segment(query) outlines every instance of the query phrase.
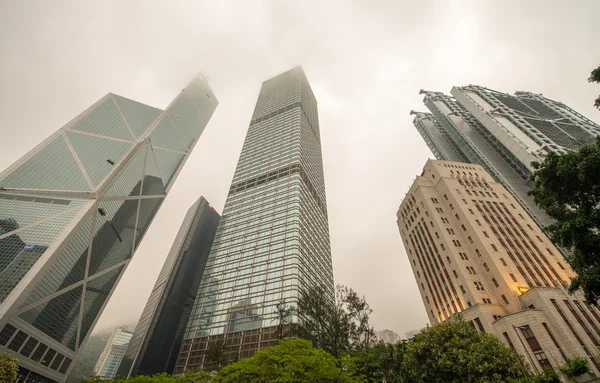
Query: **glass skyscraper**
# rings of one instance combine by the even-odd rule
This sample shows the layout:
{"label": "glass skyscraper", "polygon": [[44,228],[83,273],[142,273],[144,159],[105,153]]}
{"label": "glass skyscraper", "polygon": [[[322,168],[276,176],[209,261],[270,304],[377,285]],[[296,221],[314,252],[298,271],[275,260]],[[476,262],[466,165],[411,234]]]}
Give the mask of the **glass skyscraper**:
{"label": "glass skyscraper", "polygon": [[162,372],[173,373],[173,372],[194,301],[207,261],[220,218],[219,214],[211,207],[205,198],[201,197],[189,208],[144,309],[117,375],[124,377],[140,375],[152,375]]}
{"label": "glass skyscraper", "polygon": [[164,111],[109,93],[0,174],[0,276],[0,353],[8,352],[18,358],[20,367],[19,382],[62,382],[90,333],[147,229],[210,118],[218,103],[206,80],[201,75],[192,81]]}
{"label": "glass skyscraper", "polygon": [[[248,131],[187,329],[175,370],[176,374],[208,364],[205,353],[213,345],[223,343],[227,362],[251,356],[256,350],[276,344],[278,319],[275,306],[281,302],[294,306],[302,286],[320,285],[333,295],[333,278],[318,117],[316,101],[302,68],[297,67],[263,83]],[[297,322],[297,317],[292,315],[288,317],[288,324]]]}
{"label": "glass skyscraper", "polygon": [[96,364],[93,372],[93,376],[97,376],[107,380],[115,378],[118,369],[133,335],[134,328],[127,326],[114,330]]}
{"label": "glass skyscraper", "polygon": [[552,223],[552,219],[535,205],[533,198],[527,195],[532,186],[529,179],[533,171],[532,161],[542,162],[549,152],[562,153],[575,150],[585,144],[593,143],[596,136],[600,135],[600,126],[564,104],[530,92],[517,92],[513,95],[500,92],[480,86],[470,85],[462,87],[452,87],[451,96],[440,92],[421,91],[424,96],[424,103],[431,113],[410,112],[415,115],[413,123],[432,151],[436,159],[479,164],[497,181],[506,187],[539,225],[546,226]]}

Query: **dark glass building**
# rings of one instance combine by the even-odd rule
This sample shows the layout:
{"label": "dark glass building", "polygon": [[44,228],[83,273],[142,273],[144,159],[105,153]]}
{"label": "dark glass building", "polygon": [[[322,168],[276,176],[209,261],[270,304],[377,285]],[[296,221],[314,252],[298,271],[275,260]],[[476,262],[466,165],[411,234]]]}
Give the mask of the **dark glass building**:
{"label": "dark glass building", "polygon": [[198,76],[163,110],[112,94],[105,96],[5,170],[0,173],[0,353],[9,353],[19,360],[19,383],[64,382],[109,299],[181,169],[184,165],[217,106],[218,102],[205,78]]}
{"label": "dark glass building", "polygon": [[148,300],[118,371],[118,376],[150,375],[161,372],[173,372],[185,331],[213,241],[220,218],[219,214],[211,207],[203,196],[191,206],[186,215]]}

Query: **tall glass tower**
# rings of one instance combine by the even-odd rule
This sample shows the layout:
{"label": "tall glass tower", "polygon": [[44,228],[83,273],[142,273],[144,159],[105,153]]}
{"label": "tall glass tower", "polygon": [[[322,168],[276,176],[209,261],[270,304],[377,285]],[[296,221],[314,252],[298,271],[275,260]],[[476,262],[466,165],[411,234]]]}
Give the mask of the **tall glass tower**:
{"label": "tall glass tower", "polygon": [[[175,370],[176,374],[203,366],[208,362],[205,357],[206,351],[216,344],[222,344],[228,361],[251,356],[256,350],[276,344],[278,319],[276,305],[281,302],[293,305],[297,300],[300,287],[308,285],[321,285],[333,295],[333,278],[317,107],[317,103],[301,67],[297,67],[263,83],[207,264],[199,289]],[[289,316],[289,323],[297,322],[296,316]]]}
{"label": "tall glass tower", "polygon": [[436,159],[480,164],[494,179],[502,184],[515,197],[537,224],[545,227],[554,221],[536,205],[528,193],[532,186],[529,179],[533,171],[532,161],[542,162],[549,152],[560,154],[594,142],[595,136],[600,135],[600,126],[564,104],[530,92],[517,92],[513,95],[500,92],[476,85],[460,87],[452,87],[451,96],[440,92],[420,91],[424,96],[424,103],[431,113],[410,112],[415,115],[413,123],[432,151]]}
{"label": "tall glass tower", "polygon": [[218,104],[206,80],[200,76],[192,81],[164,111],[112,94],[108,94],[0,174],[0,309],[0,353],[10,353],[19,359],[20,371],[19,382],[63,382],[71,367],[150,224]]}
{"label": "tall glass tower", "polygon": [[146,304],[118,371],[118,375],[122,377],[141,375],[152,375],[162,372],[173,373],[186,328],[219,222],[220,216],[204,197],[200,197],[189,209],[184,219]]}

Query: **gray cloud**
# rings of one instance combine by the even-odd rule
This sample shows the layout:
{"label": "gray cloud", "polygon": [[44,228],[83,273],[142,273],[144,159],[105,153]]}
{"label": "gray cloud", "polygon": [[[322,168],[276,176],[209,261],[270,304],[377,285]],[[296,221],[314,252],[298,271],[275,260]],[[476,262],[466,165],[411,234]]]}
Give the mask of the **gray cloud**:
{"label": "gray cloud", "polygon": [[423,110],[419,88],[447,91],[454,85],[479,84],[503,91],[531,90],[562,101],[598,122],[599,118],[591,103],[600,90],[585,81],[591,69],[600,63],[597,47],[599,2],[593,0],[570,3],[555,1],[438,1],[301,2],[275,1],[222,1],[209,3],[189,1],[108,1],[0,2],[0,130],[2,134],[1,169],[8,165],[109,91],[163,108],[199,70],[209,76],[220,105],[135,256],[96,328],[136,322],[187,208],[201,193],[221,212],[261,82],[293,66],[302,64],[315,91],[319,106],[335,278],[365,294],[374,310],[373,321],[377,328],[390,328],[400,333],[426,325],[426,315],[395,224],[395,214],[402,197],[431,154],[413,127],[408,112],[412,109]]}

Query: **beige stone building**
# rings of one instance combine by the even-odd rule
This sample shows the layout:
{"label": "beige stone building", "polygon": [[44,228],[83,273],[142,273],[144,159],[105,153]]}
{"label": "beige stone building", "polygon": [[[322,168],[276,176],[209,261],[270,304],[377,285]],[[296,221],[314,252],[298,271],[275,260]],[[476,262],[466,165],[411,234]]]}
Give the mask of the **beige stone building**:
{"label": "beige stone building", "polygon": [[588,357],[592,371],[600,376],[600,367],[596,357],[600,352],[600,310],[586,304],[581,294],[570,295],[566,290],[575,275],[556,248],[513,197],[479,165],[455,162],[429,160],[403,200],[397,214],[397,224],[417,283],[431,323],[439,323],[460,313],[465,320],[471,321],[477,330],[493,334],[522,354],[535,370],[551,367],[556,370],[568,358],[576,356]]}

